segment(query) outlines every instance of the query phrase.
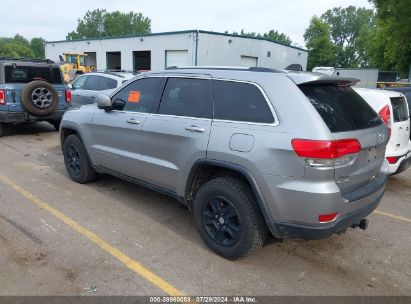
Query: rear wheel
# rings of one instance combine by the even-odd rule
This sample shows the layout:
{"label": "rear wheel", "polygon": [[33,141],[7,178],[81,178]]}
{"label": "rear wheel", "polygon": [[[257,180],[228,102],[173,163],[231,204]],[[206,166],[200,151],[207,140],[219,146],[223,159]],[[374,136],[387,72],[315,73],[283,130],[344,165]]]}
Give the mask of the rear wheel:
{"label": "rear wheel", "polygon": [[244,257],[262,247],[268,235],[268,231],[261,212],[254,196],[250,189],[249,185],[243,181],[232,177],[221,177],[210,181],[200,188],[196,196],[193,209],[196,226],[206,244],[216,253],[228,259],[233,260]]}
{"label": "rear wheel", "polygon": [[97,175],[90,162],[84,145],[78,135],[73,134],[66,138],[63,144],[63,152],[64,160],[67,172],[74,181],[78,183],[87,183],[92,181],[96,179]]}

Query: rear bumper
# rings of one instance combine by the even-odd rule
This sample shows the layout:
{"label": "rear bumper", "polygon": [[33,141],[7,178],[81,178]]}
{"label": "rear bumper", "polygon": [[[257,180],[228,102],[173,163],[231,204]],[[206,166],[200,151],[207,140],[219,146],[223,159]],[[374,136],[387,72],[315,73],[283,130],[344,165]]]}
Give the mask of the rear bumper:
{"label": "rear bumper", "polygon": [[408,154],[399,159],[397,163],[395,165],[395,170],[393,167],[393,173],[390,174],[397,174],[401,173],[407,169],[411,166],[411,150]]}
{"label": "rear bumper", "polygon": [[26,112],[16,112],[0,111],[0,122],[5,123],[18,123],[31,122],[42,121],[61,120],[62,117],[67,110],[56,110],[53,114],[45,116],[35,116],[30,114]]}
{"label": "rear bumper", "polygon": [[[315,239],[321,239],[326,238],[335,233],[343,232],[347,228],[359,223],[363,219],[367,216],[377,207],[383,196],[388,179],[387,175],[383,174],[377,178],[374,185],[363,187],[359,193],[353,193],[343,197],[341,201],[336,205],[334,200],[329,200],[328,204],[335,206],[340,206],[341,209],[336,208],[333,210],[339,210],[340,212],[336,219],[332,222],[322,224],[318,223],[314,224],[310,223],[290,222],[271,222],[271,232],[276,231],[275,236],[282,238]],[[307,213],[315,209],[316,214],[327,214],[327,212],[323,212],[316,208],[314,201],[311,207],[311,203],[306,205]]]}
{"label": "rear bumper", "polygon": [[387,157],[395,157],[397,158],[397,162],[392,164],[389,164],[389,174],[398,174],[406,170],[411,164],[411,142],[410,140],[407,146],[398,150],[395,150],[387,147],[386,156]]}

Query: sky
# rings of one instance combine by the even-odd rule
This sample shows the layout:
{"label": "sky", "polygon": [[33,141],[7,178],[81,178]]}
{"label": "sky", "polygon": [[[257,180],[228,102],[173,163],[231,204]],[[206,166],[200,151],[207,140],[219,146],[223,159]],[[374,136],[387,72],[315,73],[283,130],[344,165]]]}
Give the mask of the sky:
{"label": "sky", "polygon": [[336,7],[346,7],[350,5],[369,8],[374,7],[366,0],[226,0],[207,0],[203,1],[173,0],[75,0],[64,1],[48,0],[1,0],[0,21],[0,37],[12,37],[17,33],[27,38],[42,37],[47,41],[64,40],[67,33],[76,29],[78,18],[83,17],[86,11],[101,8],[111,11],[118,10],[124,12],[132,11],[140,12],[152,20],[152,32],[163,32],[198,29],[218,32],[235,31],[240,32],[242,28],[247,32],[267,32],[272,28],[289,36],[292,41],[303,47],[305,46],[303,35],[305,30],[309,25],[310,19],[315,15],[319,16],[328,9]]}

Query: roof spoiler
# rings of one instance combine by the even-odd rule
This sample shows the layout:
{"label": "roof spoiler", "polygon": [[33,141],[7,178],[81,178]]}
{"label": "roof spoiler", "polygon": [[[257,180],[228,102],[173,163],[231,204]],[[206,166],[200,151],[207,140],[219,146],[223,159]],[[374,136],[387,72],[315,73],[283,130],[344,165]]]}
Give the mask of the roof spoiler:
{"label": "roof spoiler", "polygon": [[291,74],[286,74],[292,81],[298,85],[315,84],[319,84],[336,83],[340,86],[349,86],[357,84],[361,80],[354,78],[343,77],[337,76],[328,76],[321,73],[299,73]]}

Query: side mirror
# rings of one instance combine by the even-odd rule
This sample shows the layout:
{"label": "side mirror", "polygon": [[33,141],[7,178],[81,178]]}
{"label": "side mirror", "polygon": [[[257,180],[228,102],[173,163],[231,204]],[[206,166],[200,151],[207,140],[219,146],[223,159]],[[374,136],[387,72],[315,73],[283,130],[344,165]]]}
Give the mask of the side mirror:
{"label": "side mirror", "polygon": [[120,99],[116,99],[112,104],[112,109],[115,110],[121,110],[119,111],[123,110],[126,103],[126,102]]}
{"label": "side mirror", "polygon": [[72,90],[73,88],[72,84],[70,83],[68,83],[67,86],[67,88]]}
{"label": "side mirror", "polygon": [[96,101],[98,109],[104,109],[102,110],[108,111],[112,110],[112,106],[110,97],[104,94],[98,94],[97,97],[97,101]]}

